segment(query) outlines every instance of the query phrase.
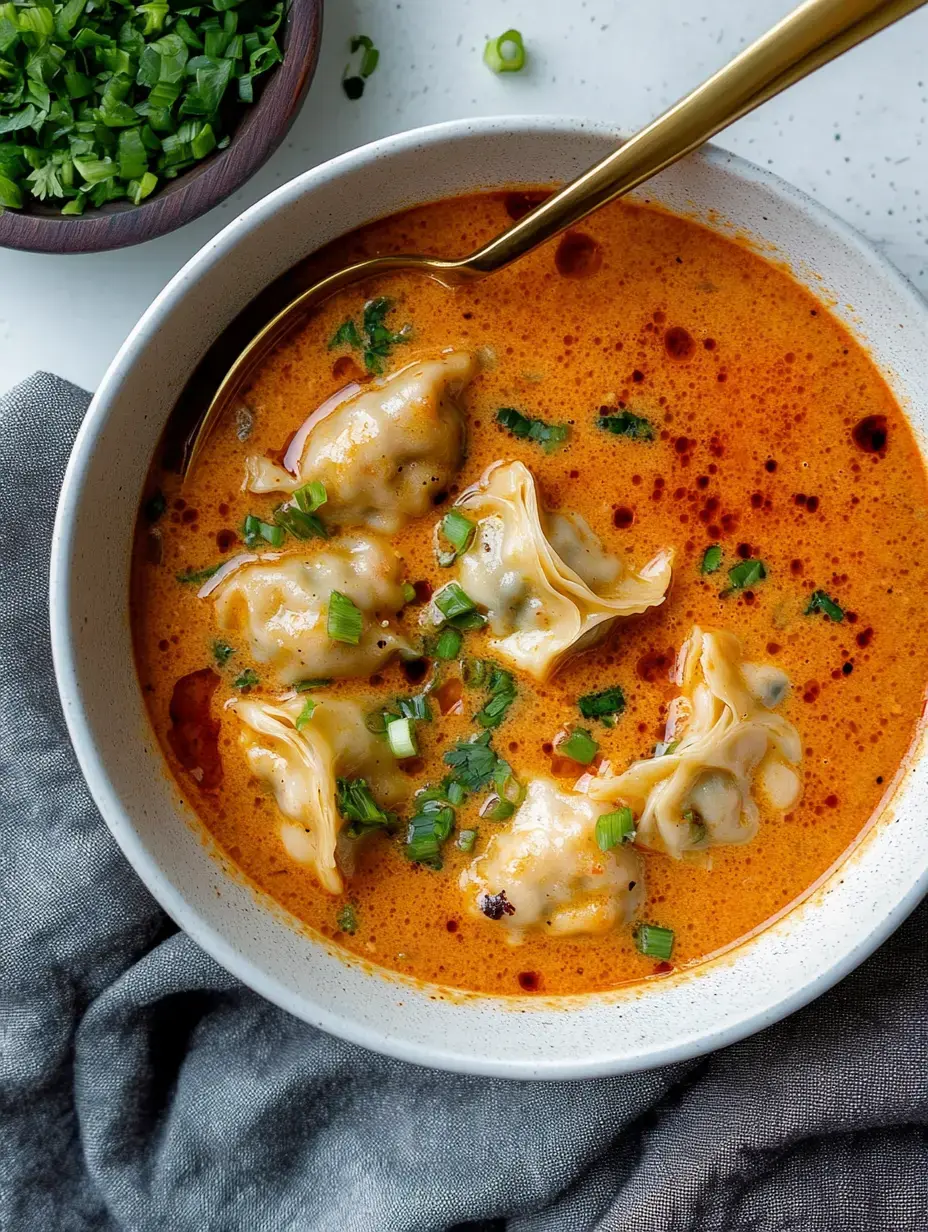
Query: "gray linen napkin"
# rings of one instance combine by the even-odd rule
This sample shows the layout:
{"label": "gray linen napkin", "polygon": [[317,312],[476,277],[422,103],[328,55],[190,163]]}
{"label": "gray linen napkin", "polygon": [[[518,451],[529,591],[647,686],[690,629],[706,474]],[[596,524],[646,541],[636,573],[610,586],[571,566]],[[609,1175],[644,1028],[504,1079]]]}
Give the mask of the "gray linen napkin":
{"label": "gray linen napkin", "polygon": [[413,1232],[466,1227],[472,1232],[572,1232],[583,1229],[803,1232],[922,1232],[928,1225],[928,968],[921,908],[874,958],[830,994],[780,1025],[702,1061],[628,1077],[564,1084],[521,1083],[444,1075],[376,1056],[314,1030],[262,1001],[216,965],[164,916],[124,861],[89,798],[72,755],[55,692],[47,631],[47,566],[55,503],[67,455],[89,395],[55,377],[39,374],[0,401],[0,620],[0,1227],[5,1232]]}

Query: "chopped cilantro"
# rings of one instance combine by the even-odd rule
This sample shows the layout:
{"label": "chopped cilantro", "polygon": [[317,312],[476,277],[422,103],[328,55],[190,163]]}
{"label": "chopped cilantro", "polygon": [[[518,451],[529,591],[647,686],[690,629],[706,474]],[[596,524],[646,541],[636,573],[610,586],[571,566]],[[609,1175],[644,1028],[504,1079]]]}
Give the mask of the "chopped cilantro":
{"label": "chopped cilantro", "polygon": [[728,570],[729,586],[720,593],[725,597],[730,594],[750,587],[767,577],[767,570],[765,565],[760,559],[748,559],[740,562]]}
{"label": "chopped cilantro", "polygon": [[583,717],[588,719],[597,718],[604,720],[613,719],[624,711],[626,703],[623,691],[620,686],[613,686],[604,690],[586,695],[580,698],[577,703]]}
{"label": "chopped cilantro", "polygon": [[379,51],[367,35],[357,35],[350,40],[350,51],[353,56],[358,52],[362,52],[357,71],[352,73],[351,64],[346,65],[342,79],[342,87],[349,100],[356,101],[362,97],[366,81],[376,69],[379,62]]}
{"label": "chopped cilantro", "polygon": [[621,410],[617,415],[599,415],[598,423],[601,428],[615,435],[638,441],[653,441],[656,435],[654,427],[648,419],[637,415],[627,410]]}
{"label": "chopped cilantro", "polygon": [[235,652],[233,647],[218,638],[212,645],[212,650],[215,661],[220,666],[224,666]]}
{"label": "chopped cilantro", "polygon": [[715,572],[720,568],[723,556],[723,551],[720,545],[714,544],[706,548],[701,562],[700,571],[703,574],[711,574]]}
{"label": "chopped cilantro", "polygon": [[381,808],[374,799],[367,782],[363,778],[349,779],[339,777],[336,781],[336,805],[341,816],[351,824],[345,829],[349,837],[356,838],[373,829],[383,829],[392,830],[397,821],[396,815]]}
{"label": "chopped cilantro", "polygon": [[411,324],[404,325],[399,331],[392,331],[385,324],[386,315],[393,308],[393,301],[385,297],[379,297],[364,304],[361,328],[352,319],[346,320],[335,333],[329,343],[329,349],[347,346],[361,351],[366,369],[376,375],[382,375],[393,346],[408,342],[412,332]]}
{"label": "chopped cilantro", "polygon": [[516,699],[517,689],[515,681],[512,675],[491,661],[484,661],[481,665],[484,669],[480,675],[481,683],[485,679],[489,697],[483,708],[474,715],[474,720],[481,726],[487,729],[494,728],[500,725],[504,719],[509,708]]}
{"label": "chopped cilantro", "polygon": [[491,733],[487,731],[468,740],[461,740],[444,754],[444,762],[453,771],[453,778],[468,791],[475,792],[480,790],[492,781],[498,766],[502,764],[491,744]]}
{"label": "chopped cilantro", "polygon": [[527,439],[541,445],[546,454],[553,453],[569,436],[569,424],[550,424],[538,418],[529,418],[513,407],[504,407],[497,410],[496,421],[518,439]]}
{"label": "chopped cilantro", "polygon": [[844,611],[827,593],[821,590],[815,590],[811,596],[805,611],[805,615],[821,612],[832,621],[840,624],[844,618]]}

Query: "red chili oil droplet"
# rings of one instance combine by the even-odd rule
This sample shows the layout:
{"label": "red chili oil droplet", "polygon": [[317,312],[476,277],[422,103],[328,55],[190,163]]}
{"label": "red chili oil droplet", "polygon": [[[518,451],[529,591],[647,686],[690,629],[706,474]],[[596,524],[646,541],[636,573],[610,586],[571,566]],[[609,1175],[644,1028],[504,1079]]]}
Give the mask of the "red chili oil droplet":
{"label": "red chili oil droplet", "polygon": [[421,580],[414,583],[415,594],[416,602],[421,603],[427,602],[431,599],[433,592],[433,588],[430,582],[426,580]]}
{"label": "red chili oil droplet", "polygon": [[520,972],[518,975],[518,981],[520,986],[524,991],[531,992],[537,991],[540,986],[541,978],[539,974],[535,972]]}
{"label": "red chili oil droplet", "polygon": [[234,545],[237,540],[237,535],[233,530],[227,529],[223,529],[217,533],[216,538],[217,546],[221,552],[226,552]]}
{"label": "red chili oil droplet", "polygon": [[446,921],[446,930],[450,933],[454,933],[458,931],[459,925],[457,920],[451,918]]}
{"label": "red chili oil droplet", "polygon": [[346,382],[359,382],[369,379],[369,376],[351,356],[345,354],[334,361],[332,369],[333,379]]}
{"label": "red chili oil droplet", "polygon": [[594,274],[601,268],[603,259],[601,247],[592,237],[582,232],[569,231],[561,238],[555,253],[555,265],[561,275],[572,278],[585,278]]}
{"label": "red chili oil droplet", "polygon": [[863,419],[856,424],[852,432],[852,437],[856,445],[866,453],[883,453],[887,447],[888,437],[888,425],[886,417],[882,415],[873,415]]}
{"label": "red chili oil droplet", "polygon": [[455,677],[447,680],[436,690],[434,695],[442,716],[454,713],[460,713],[463,709],[462,697],[463,693],[463,685],[461,679]]}
{"label": "red chili oil droplet", "polygon": [[660,680],[667,680],[669,671],[675,665],[676,657],[673,647],[669,647],[663,651],[651,649],[639,658],[636,665],[636,672],[640,679],[650,683]]}
{"label": "red chili oil droplet", "polygon": [[856,635],[856,641],[859,647],[866,648],[872,640],[873,634],[873,630],[871,627],[867,627]]}
{"label": "red chili oil droplet", "polygon": [[514,221],[518,221],[530,212],[551,195],[549,192],[541,191],[528,192],[508,192],[504,198],[504,206],[509,217]]}
{"label": "red chili oil droplet", "polygon": [[692,354],[695,348],[694,340],[687,330],[680,326],[674,326],[667,330],[664,337],[664,343],[666,351],[671,358],[678,360],[688,359]]}
{"label": "red chili oil droplet", "polygon": [[613,513],[613,521],[615,526],[620,529],[626,529],[632,525],[634,521],[634,511],[626,507],[620,507]]}
{"label": "red chili oil droplet", "polygon": [[212,791],[218,789],[223,777],[222,764],[218,746],[220,722],[211,715],[211,698],[220,681],[218,674],[209,667],[182,676],[175,684],[169,708],[171,726],[168,731],[168,740],[175,755],[185,770],[190,771],[201,790]]}

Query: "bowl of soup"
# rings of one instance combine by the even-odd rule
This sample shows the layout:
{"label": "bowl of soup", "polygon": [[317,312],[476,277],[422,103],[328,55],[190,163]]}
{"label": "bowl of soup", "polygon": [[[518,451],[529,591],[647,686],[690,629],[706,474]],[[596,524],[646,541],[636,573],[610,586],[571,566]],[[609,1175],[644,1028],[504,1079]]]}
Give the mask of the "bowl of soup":
{"label": "bowl of soup", "polygon": [[197,365],[232,357],[227,329],[252,300],[375,252],[469,252],[616,145],[616,133],[577,121],[531,118],[456,122],[384,140],[306,173],[245,212],[183,267],[133,330],[94,398],[65,477],[53,548],[51,615],[58,686],[77,755],[107,825],[157,900],[197,942],[254,989],[307,1022],[394,1057],[455,1070],[520,1077],[576,1077],[628,1071],[694,1056],[766,1026],[821,993],[875,949],[924,894],[928,861],[921,740],[927,666],[928,498],[922,435],[928,398],[928,324],[924,303],[855,233],[775,176],[708,147],[500,274],[454,290],[400,271],[335,294],[262,364],[187,476],[180,470]]}

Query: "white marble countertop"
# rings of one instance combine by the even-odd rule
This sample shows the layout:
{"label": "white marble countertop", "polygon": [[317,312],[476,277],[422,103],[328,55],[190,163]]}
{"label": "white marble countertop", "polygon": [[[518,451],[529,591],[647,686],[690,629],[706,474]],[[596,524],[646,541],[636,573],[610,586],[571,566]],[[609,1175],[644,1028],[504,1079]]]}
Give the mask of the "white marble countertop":
{"label": "white marble countertop", "polygon": [[[204,217],[169,236],[121,252],[64,258],[0,250],[0,391],[42,367],[93,389],[135,320],[176,270],[236,213],[300,171],[382,135],[456,117],[510,113],[569,113],[609,121],[628,131],[641,126],[793,7],[785,0],[456,0],[328,0],[320,64],[306,104],[283,147],[243,190]],[[928,9],[917,13],[727,130],[719,143],[791,180],[866,234],[922,291],[928,293],[928,56]],[[380,65],[361,101],[349,103],[339,86],[351,34],[368,33],[381,50]],[[481,62],[485,39],[513,26],[522,31],[531,57],[528,71],[496,78]]]}

